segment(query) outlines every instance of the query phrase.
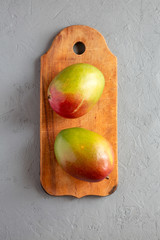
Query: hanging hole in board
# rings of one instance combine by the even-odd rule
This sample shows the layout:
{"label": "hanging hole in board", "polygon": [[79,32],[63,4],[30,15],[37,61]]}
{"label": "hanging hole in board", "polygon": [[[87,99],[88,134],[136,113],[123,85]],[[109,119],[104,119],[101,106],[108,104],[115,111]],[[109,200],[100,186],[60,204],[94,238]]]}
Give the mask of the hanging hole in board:
{"label": "hanging hole in board", "polygon": [[80,55],[84,53],[85,51],[85,45],[81,42],[76,42],[73,47],[74,52],[78,55]]}

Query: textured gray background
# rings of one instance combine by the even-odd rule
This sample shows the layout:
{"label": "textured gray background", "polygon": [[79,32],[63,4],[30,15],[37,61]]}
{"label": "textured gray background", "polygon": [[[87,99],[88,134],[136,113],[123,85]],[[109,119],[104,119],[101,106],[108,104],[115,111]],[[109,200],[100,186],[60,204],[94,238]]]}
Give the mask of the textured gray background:
{"label": "textured gray background", "polygon": [[[160,100],[160,0],[154,0],[97,0],[73,0],[67,1],[45,0],[0,0],[0,240],[54,240],[104,240],[108,239],[117,240],[144,240],[148,239],[155,240],[160,239],[160,110],[159,106]],[[72,197],[51,197],[42,190],[39,180],[39,93],[40,57],[49,47],[55,35],[63,28],[74,24],[82,24],[94,27],[103,34],[111,51],[118,57],[118,98],[119,102],[118,106],[119,170],[119,186],[116,192],[108,197],[86,197],[78,200]]]}

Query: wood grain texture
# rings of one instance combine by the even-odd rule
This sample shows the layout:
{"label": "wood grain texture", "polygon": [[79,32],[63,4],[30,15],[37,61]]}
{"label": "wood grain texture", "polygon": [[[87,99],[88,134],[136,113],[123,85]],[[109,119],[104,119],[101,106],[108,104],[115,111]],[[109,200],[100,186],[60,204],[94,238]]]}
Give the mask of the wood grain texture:
{"label": "wood grain texture", "polygon": [[[55,38],[48,52],[41,57],[40,91],[40,180],[44,189],[48,194],[57,196],[64,195],[71,195],[79,198],[88,195],[94,195],[105,196],[111,194],[116,190],[118,182],[118,171],[117,148],[117,58],[111,53],[106,44],[104,37],[96,30],[87,26],[79,25],[64,28]],[[109,178],[97,183],[90,183],[75,179],[62,170],[62,169],[57,163],[54,154],[54,143],[56,135],[63,129],[72,127],[82,127],[96,132],[104,136],[113,146],[115,158],[115,164],[114,169],[110,175]],[[106,83],[103,93],[99,101],[88,114],[76,119],[65,119],[56,114],[50,107],[47,97],[47,89],[52,79],[62,70],[68,66],[77,63],[86,63],[91,64],[101,70],[104,75]],[[74,44],[80,41],[85,44],[86,50],[81,56],[74,53],[73,48]]]}

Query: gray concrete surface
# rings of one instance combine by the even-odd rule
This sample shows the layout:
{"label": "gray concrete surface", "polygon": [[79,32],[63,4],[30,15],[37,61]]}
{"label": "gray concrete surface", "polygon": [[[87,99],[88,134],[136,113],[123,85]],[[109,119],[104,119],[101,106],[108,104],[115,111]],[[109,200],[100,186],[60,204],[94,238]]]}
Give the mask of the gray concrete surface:
{"label": "gray concrete surface", "polygon": [[[0,240],[90,240],[156,240],[160,239],[160,109],[159,105],[160,101],[160,0],[81,0],[62,1],[50,0],[0,0]],[[119,172],[119,186],[116,192],[111,196],[102,198],[96,197],[86,197],[78,200],[72,197],[51,197],[42,190],[39,180],[39,85],[40,57],[49,47],[55,35],[63,28],[74,24],[82,24],[94,27],[103,34],[111,51],[118,57],[118,98],[119,102],[118,106]]]}

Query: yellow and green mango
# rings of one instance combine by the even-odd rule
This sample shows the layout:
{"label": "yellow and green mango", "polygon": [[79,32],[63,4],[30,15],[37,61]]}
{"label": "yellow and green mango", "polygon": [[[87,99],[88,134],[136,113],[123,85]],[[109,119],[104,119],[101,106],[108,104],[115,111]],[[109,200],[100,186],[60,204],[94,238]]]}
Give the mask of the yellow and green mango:
{"label": "yellow and green mango", "polygon": [[101,71],[94,66],[89,64],[83,63],[80,63],[71,65],[60,72],[51,82],[48,89],[48,98],[50,105],[55,112],[61,116],[67,118],[77,118],[87,113],[97,102],[100,98],[104,89],[105,81],[104,77]]}

